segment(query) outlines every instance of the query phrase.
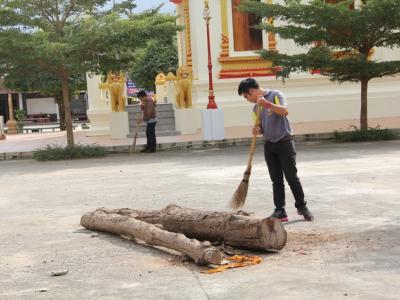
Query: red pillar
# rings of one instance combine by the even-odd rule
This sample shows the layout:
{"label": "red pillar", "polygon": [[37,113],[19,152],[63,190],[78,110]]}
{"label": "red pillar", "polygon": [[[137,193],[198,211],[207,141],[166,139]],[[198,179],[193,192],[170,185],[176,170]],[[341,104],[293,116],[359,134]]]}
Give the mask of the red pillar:
{"label": "red pillar", "polygon": [[217,105],[215,101],[214,91],[213,89],[212,70],[211,49],[210,40],[209,23],[210,19],[211,19],[209,10],[208,1],[205,1],[205,8],[203,13],[205,21],[206,21],[207,39],[208,59],[208,63],[209,83],[209,101],[207,105],[207,109],[217,109]]}

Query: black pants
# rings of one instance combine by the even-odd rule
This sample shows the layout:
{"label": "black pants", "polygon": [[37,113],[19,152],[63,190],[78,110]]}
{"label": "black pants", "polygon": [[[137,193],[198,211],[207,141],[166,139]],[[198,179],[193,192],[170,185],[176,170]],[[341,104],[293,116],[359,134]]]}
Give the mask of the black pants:
{"label": "black pants", "polygon": [[289,140],[277,142],[278,143],[265,142],[264,151],[265,160],[267,164],[271,180],[273,184],[273,198],[276,209],[285,209],[285,189],[283,175],[284,175],[290,187],[295,199],[295,207],[300,208],[305,206],[304,195],[303,189],[300,181],[297,175],[296,160],[296,154],[294,142],[291,138]]}
{"label": "black pants", "polygon": [[156,149],[157,144],[156,140],[155,129],[157,122],[152,122],[154,123],[147,123],[146,126],[146,134],[147,142],[146,149],[151,151],[155,151]]}

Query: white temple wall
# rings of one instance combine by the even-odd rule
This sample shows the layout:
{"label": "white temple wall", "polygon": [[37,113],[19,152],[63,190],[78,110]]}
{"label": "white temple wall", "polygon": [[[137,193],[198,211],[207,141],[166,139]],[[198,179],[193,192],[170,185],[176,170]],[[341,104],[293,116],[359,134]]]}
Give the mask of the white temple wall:
{"label": "white temple wall", "polygon": [[[360,83],[346,83],[340,84],[332,82],[326,77],[307,73],[293,73],[284,85],[273,77],[256,77],[263,87],[282,90],[287,95],[290,113],[291,122],[310,122],[351,119],[358,119],[360,112]],[[215,100],[219,108],[223,109],[225,127],[251,125],[253,119],[249,116],[252,105],[246,102],[243,98],[238,96],[237,89],[238,83],[244,78],[226,79],[218,79],[218,74],[222,68],[218,60],[221,50],[221,1],[210,0],[210,36]],[[208,101],[208,65],[206,30],[206,25],[203,18],[204,2],[197,0],[190,0],[191,46],[193,70],[193,107],[199,111],[206,108]],[[400,117],[400,76],[372,80],[369,85],[368,102],[368,114],[369,118],[380,117]],[[382,60],[400,60],[400,49],[385,49],[379,48],[374,51],[373,59]],[[307,50],[296,46],[293,41],[283,40],[276,36],[277,48],[280,52],[291,54],[303,52]],[[232,16],[228,17],[228,27],[230,42],[230,56],[250,55],[248,53],[232,52]],[[200,118],[193,118],[192,127],[201,128]],[[228,14],[231,10],[230,0],[228,0]],[[273,2],[283,3],[283,0],[278,0]],[[181,60],[186,63],[186,57]]]}
{"label": "white temple wall", "polygon": [[[360,83],[334,83],[322,76],[314,75],[314,78],[300,78],[287,80],[284,86],[280,80],[258,78],[260,85],[267,88],[280,90],[286,95],[290,113],[289,117],[292,122],[312,122],[353,119],[358,119],[360,115]],[[370,118],[393,117],[400,116],[400,77],[388,77],[390,78],[372,80],[369,85],[368,102],[368,114]],[[237,94],[237,85],[241,79],[231,79],[229,80],[217,80],[215,94],[217,105],[224,110],[225,127],[252,125],[251,111],[252,105]],[[208,81],[197,81],[194,97],[196,99],[195,108],[204,109],[208,101]],[[201,124],[197,123],[197,128],[201,128]]]}

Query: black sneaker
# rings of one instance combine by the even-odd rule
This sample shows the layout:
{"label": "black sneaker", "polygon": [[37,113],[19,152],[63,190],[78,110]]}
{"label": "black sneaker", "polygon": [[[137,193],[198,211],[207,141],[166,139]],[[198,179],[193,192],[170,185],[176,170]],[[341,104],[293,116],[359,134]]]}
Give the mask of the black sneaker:
{"label": "black sneaker", "polygon": [[296,209],[298,214],[303,216],[305,220],[309,221],[313,221],[314,220],[314,216],[313,215],[310,211],[305,205],[304,207]]}
{"label": "black sneaker", "polygon": [[143,153],[147,153],[150,151],[148,149],[144,149],[139,152]]}
{"label": "black sneaker", "polygon": [[276,218],[280,220],[282,222],[287,222],[288,220],[288,218],[285,210],[283,209],[275,209],[275,211],[271,215],[270,217]]}

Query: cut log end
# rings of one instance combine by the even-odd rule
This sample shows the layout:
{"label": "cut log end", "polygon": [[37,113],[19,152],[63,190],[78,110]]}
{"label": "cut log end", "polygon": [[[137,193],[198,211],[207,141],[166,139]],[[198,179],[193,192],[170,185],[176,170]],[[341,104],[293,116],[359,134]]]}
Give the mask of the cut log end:
{"label": "cut log end", "polygon": [[282,223],[279,219],[269,217],[262,220],[260,224],[258,233],[260,241],[262,241],[265,250],[281,250],[285,245],[287,241],[287,234]]}
{"label": "cut log end", "polygon": [[90,218],[92,213],[88,212],[88,213],[83,214],[80,221],[80,225],[83,227],[88,228],[86,229],[91,229],[90,226]]}
{"label": "cut log end", "polygon": [[222,253],[218,250],[214,248],[209,248],[211,249],[207,249],[204,251],[203,258],[204,264],[213,264],[217,265],[221,264],[223,258]]}

